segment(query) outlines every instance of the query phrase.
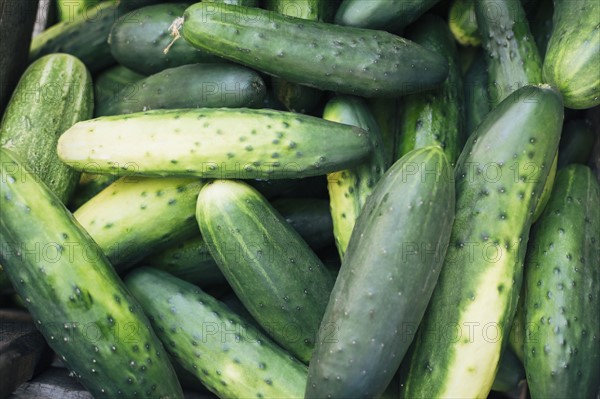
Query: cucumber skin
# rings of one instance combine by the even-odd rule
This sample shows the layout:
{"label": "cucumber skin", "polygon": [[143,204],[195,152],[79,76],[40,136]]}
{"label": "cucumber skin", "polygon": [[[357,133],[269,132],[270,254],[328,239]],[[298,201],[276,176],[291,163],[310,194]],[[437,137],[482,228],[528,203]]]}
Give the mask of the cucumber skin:
{"label": "cucumber skin", "polygon": [[67,166],[58,158],[56,147],[59,136],[76,122],[91,118],[93,111],[93,97],[91,75],[81,61],[69,54],[52,54],[39,59],[29,66],[20,80],[9,102],[0,126],[0,145],[13,151],[59,198],[63,203],[67,202],[76,187],[80,174]]}
{"label": "cucumber skin", "polygon": [[[405,335],[406,325],[419,325],[435,286],[448,243],[454,215],[454,183],[451,166],[440,147],[428,147],[412,151],[395,163],[380,181],[367,201],[357,222],[321,324],[319,339],[309,366],[306,398],[372,398],[381,395],[391,380],[411,342]],[[407,249],[407,243],[416,243],[418,252],[427,251],[428,256],[407,255],[416,248]],[[426,230],[420,226],[433,226]],[[414,166],[420,170],[415,174]]]}
{"label": "cucumber skin", "polygon": [[396,155],[397,160],[414,149],[435,145],[441,146],[453,167],[463,147],[465,140],[464,134],[465,116],[464,94],[462,74],[457,50],[451,33],[447,25],[439,16],[427,15],[419,19],[419,23],[405,33],[408,38],[428,49],[444,56],[449,65],[449,75],[440,88],[430,91],[405,97],[401,109],[400,135],[397,145]]}
{"label": "cucumber skin", "polygon": [[[50,347],[59,354],[81,383],[96,397],[135,396],[136,392],[147,397],[182,398],[181,388],[160,342],[150,327],[150,323],[93,240],[76,221],[56,196],[12,155],[6,149],[0,148],[1,189],[0,204],[3,212],[0,221],[0,261],[19,295],[25,300],[25,304]],[[53,247],[57,251],[61,248],[61,252],[47,252],[42,248]]]}
{"label": "cucumber skin", "polygon": [[448,23],[450,29],[454,37],[458,43],[464,46],[473,46],[478,47],[481,43],[481,38],[478,29],[477,20],[475,12],[475,1],[469,0],[454,0],[449,8]]}
{"label": "cucumber skin", "polygon": [[[489,114],[467,141],[456,168],[456,216],[442,272],[418,334],[408,373],[404,377],[404,397],[484,397],[488,394],[497,371],[499,357],[510,330],[521,285],[523,265],[529,230],[532,223],[533,213],[558,145],[563,115],[563,106],[559,93],[546,85],[524,87],[514,92]],[[500,173],[495,176],[487,168],[493,164]],[[453,326],[452,331],[442,331],[440,326]],[[494,329],[484,326],[493,322]],[[489,254],[484,249],[493,247]]]}
{"label": "cucumber skin", "polygon": [[600,75],[597,68],[600,63],[600,35],[598,31],[598,15],[600,15],[600,3],[594,0],[583,0],[567,1],[554,1],[553,30],[547,48],[544,61],[543,73],[544,81],[549,84],[558,88],[563,96],[565,106],[569,108],[580,109],[592,108],[600,103]]}
{"label": "cucumber skin", "polygon": [[120,64],[145,75],[152,75],[169,68],[178,67],[183,65],[199,63],[224,63],[223,59],[193,47],[183,40],[176,41],[170,48],[166,55],[163,51],[172,40],[169,28],[175,19],[183,14],[185,10],[192,2],[178,2],[176,3],[164,3],[141,8],[123,16],[116,21],[110,31],[109,41],[111,54]]}
{"label": "cucumber skin", "polygon": [[197,229],[195,221],[195,207],[197,196],[204,182],[194,178],[153,178],[123,177],[110,185],[76,211],[74,215],[78,221],[94,239],[117,271],[122,272],[151,253],[167,247],[174,242],[191,237]]}
{"label": "cucumber skin", "polygon": [[447,77],[448,67],[440,56],[404,39],[386,32],[361,29],[298,19],[259,9],[198,3],[185,10],[182,36],[193,45],[234,61],[290,81],[324,90],[328,90],[368,97],[388,97],[426,90],[437,86]]}
{"label": "cucumber skin", "polygon": [[118,93],[125,89],[125,87],[136,87],[131,85],[147,76],[138,73],[122,65],[116,65],[116,66],[109,68],[94,78],[94,117],[98,117],[98,109],[100,109],[107,106],[107,104],[117,98]]}
{"label": "cucumber skin", "polygon": [[301,398],[306,380],[306,367],[283,350],[251,325],[229,309],[226,305],[210,296],[197,287],[158,270],[147,268],[140,268],[129,274],[125,280],[127,286],[142,305],[162,341],[174,360],[194,375],[211,391],[221,398]]}
{"label": "cucumber skin", "polygon": [[86,170],[90,168],[97,173],[160,176],[194,176],[206,178],[271,179],[287,179],[321,175],[355,165],[366,157],[372,149],[365,130],[303,115],[269,110],[234,109],[217,109],[175,110],[156,110],[122,116],[111,116],[78,123],[63,134],[59,140],[57,150],[60,158],[76,170]]}
{"label": "cucumber skin", "polygon": [[199,227],[213,257],[236,294],[260,325],[282,346],[303,362],[308,362],[313,350],[316,334],[334,282],[326,268],[299,235],[285,220],[256,190],[241,182],[221,180],[208,184],[202,189],[198,198],[196,215]]}
{"label": "cucumber skin", "polygon": [[595,397],[600,370],[600,327],[596,318],[600,311],[600,217],[597,211],[600,207],[600,186],[588,167],[581,165],[572,165],[558,171],[555,188],[545,211],[532,232],[531,244],[526,261],[526,274],[525,319],[532,338],[525,341],[524,348],[528,385],[532,398]]}
{"label": "cucumber skin", "polygon": [[466,129],[467,137],[471,135],[479,124],[491,110],[491,103],[488,92],[488,79],[486,62],[484,58],[483,51],[479,51],[470,67],[464,77],[465,101],[465,107]]}
{"label": "cucumber skin", "polygon": [[216,64],[193,64],[167,69],[138,81],[123,88],[112,101],[106,102],[96,110],[96,115],[101,116],[129,114],[155,109],[215,108],[223,107],[232,108],[240,108],[244,107],[255,108],[261,107],[265,96],[265,84],[260,75],[256,72],[241,66],[215,63]]}
{"label": "cucumber skin", "polygon": [[481,0],[476,3],[476,13],[480,33],[488,67],[488,93],[491,101],[492,109],[496,106],[512,92],[523,86],[542,83],[542,61],[534,39],[530,31],[524,10],[519,0]]}

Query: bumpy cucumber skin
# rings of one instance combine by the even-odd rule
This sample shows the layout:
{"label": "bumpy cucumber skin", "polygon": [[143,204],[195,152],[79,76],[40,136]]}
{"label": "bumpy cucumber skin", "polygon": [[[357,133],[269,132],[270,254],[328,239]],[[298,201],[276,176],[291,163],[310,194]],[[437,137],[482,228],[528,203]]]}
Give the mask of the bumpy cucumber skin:
{"label": "bumpy cucumber skin", "polygon": [[482,0],[476,2],[476,15],[488,66],[488,87],[492,108],[496,106],[512,92],[523,86],[542,83],[542,60],[533,37],[530,32],[529,25],[520,0]]}
{"label": "bumpy cucumber skin", "polygon": [[121,116],[111,116],[78,123],[64,133],[59,140],[57,151],[63,161],[77,170],[91,168],[98,173],[109,173],[140,174],[154,176],[195,176],[209,178],[261,179],[289,179],[320,175],[354,166],[368,156],[371,151],[368,135],[363,129],[331,122],[314,117],[270,110],[234,109],[158,110]]}
{"label": "bumpy cucumber skin", "polygon": [[258,73],[242,66],[217,63],[213,64],[193,64],[167,69],[143,79],[122,89],[112,101],[106,102],[95,113],[100,116],[128,114],[156,109],[215,108],[223,107],[234,108],[258,108],[262,106],[266,90],[264,81]]}
{"label": "bumpy cucumber skin", "polygon": [[411,42],[386,32],[347,27],[289,17],[265,10],[222,5],[208,5],[204,3],[198,3],[185,10],[182,36],[193,45],[229,59],[284,79],[316,88],[369,97],[388,97],[426,90],[438,86],[447,76],[448,66],[442,57]]}
{"label": "bumpy cucumber skin", "polygon": [[445,57],[449,65],[449,72],[448,77],[439,89],[405,97],[401,109],[401,128],[396,154],[397,160],[414,149],[437,145],[443,149],[451,164],[455,165],[465,142],[464,127],[465,123],[463,82],[459,59],[455,44],[448,26],[440,17],[432,15],[426,15],[410,30],[406,32],[407,37],[428,49],[436,52]]}
{"label": "bumpy cucumber skin", "polygon": [[308,362],[312,354],[316,334],[333,285],[333,280],[324,265],[298,234],[272,206],[254,189],[242,182],[221,180],[208,184],[202,189],[198,198],[196,217],[203,237],[209,246],[209,250],[238,297],[261,326],[282,346],[304,362]]}
{"label": "bumpy cucumber skin", "polygon": [[139,305],[127,290],[93,240],[76,221],[56,196],[3,147],[0,151],[0,181],[2,218],[0,218],[0,259],[18,294],[22,297],[38,328],[52,349],[58,353],[81,383],[97,398],[131,397],[138,396],[158,398],[183,398],[181,388],[160,342],[152,330]]}
{"label": "bumpy cucumber skin", "polygon": [[130,90],[136,87],[131,84],[145,78],[145,75],[140,74],[122,65],[116,65],[99,74],[94,80],[94,117],[98,116],[98,110],[106,106],[117,98],[118,93],[125,89],[125,87],[130,87]]}
{"label": "bumpy cucumber skin", "polygon": [[426,314],[420,327],[408,373],[404,378],[404,397],[485,397],[489,392],[496,373],[503,343],[508,336],[514,316],[521,283],[525,251],[534,211],[557,149],[563,118],[563,105],[559,93],[546,85],[524,87],[514,92],[490,113],[468,140],[455,169],[456,187],[456,216],[443,268]]}
{"label": "bumpy cucumber skin", "polygon": [[145,75],[151,75],[167,69],[193,63],[221,63],[225,61],[221,58],[194,47],[183,40],[176,41],[165,55],[164,51],[173,39],[169,28],[175,19],[183,14],[185,9],[194,2],[182,3],[167,3],[149,6],[132,12],[121,17],[115,22],[110,31],[109,41],[111,53],[120,64]]}
{"label": "bumpy cucumber skin", "polygon": [[343,259],[355,224],[367,199],[372,192],[374,187],[389,166],[390,160],[386,158],[386,152],[384,148],[383,138],[376,122],[365,100],[358,97],[348,96],[337,96],[330,100],[324,108],[323,118],[331,121],[359,127],[368,132],[373,147],[373,151],[369,159],[353,168],[332,173],[327,176],[328,188],[335,241],[341,258]]}
{"label": "bumpy cucumber skin", "polygon": [[580,119],[567,122],[563,128],[563,133],[561,137],[558,162],[558,169],[573,163],[587,164],[593,149],[594,143],[597,138],[592,125],[587,119]]}
{"label": "bumpy cucumber skin", "polygon": [[393,165],[380,181],[367,201],[357,222],[321,324],[319,339],[309,366],[306,398],[370,398],[380,396],[388,385],[412,341],[405,334],[407,326],[418,327],[437,281],[448,244],[454,215],[454,181],[450,164],[440,147],[427,147],[412,151]]}
{"label": "bumpy cucumber skin", "polygon": [[469,0],[454,0],[451,5],[449,10],[448,23],[450,29],[455,39],[463,46],[479,46],[481,43],[481,38],[479,34],[476,15],[475,12],[475,1]]}
{"label": "bumpy cucumber skin", "polygon": [[401,1],[375,0],[363,1],[365,0],[343,0],[336,14],[335,23],[337,24],[362,28],[387,30],[393,32],[401,30],[412,22],[416,20],[439,0]]}
{"label": "bumpy cucumber skin", "polygon": [[59,159],[55,148],[60,135],[78,121],[91,119],[93,111],[93,96],[91,75],[81,61],[69,54],[52,54],[39,59],[28,67],[18,84],[3,116],[0,128],[0,145],[9,149],[14,153],[66,204],[79,179],[80,174],[67,166]]}
{"label": "bumpy cucumber skin", "polygon": [[194,178],[151,178],[123,177],[113,183],[77,210],[74,215],[78,221],[94,239],[117,270],[123,271],[150,253],[167,247],[175,241],[192,237],[197,229],[195,221],[195,203],[203,182]]}
{"label": "bumpy cucumber skin", "polygon": [[491,104],[488,92],[488,78],[486,62],[482,51],[478,51],[473,62],[464,76],[465,104],[466,132],[467,137],[471,135],[479,124],[485,117],[491,109]]}
{"label": "bumpy cucumber skin", "polygon": [[600,104],[600,74],[597,69],[600,64],[600,31],[598,25],[598,17],[600,13],[600,2],[593,0],[554,0],[553,30],[549,40],[544,60],[543,75],[545,82],[558,88],[563,96],[565,106],[569,108],[580,109],[590,108]]}
{"label": "bumpy cucumber skin", "polygon": [[161,271],[148,268],[135,269],[126,278],[124,282],[141,304],[150,319],[155,330],[174,360],[194,375],[211,391],[221,398],[302,398],[307,371],[305,366],[275,344],[251,325],[229,309],[226,305],[210,296],[197,287]]}
{"label": "bumpy cucumber skin", "polygon": [[545,211],[533,230],[526,261],[526,277],[525,316],[526,324],[532,333],[524,345],[525,365],[529,389],[533,398],[563,398],[568,397],[591,398],[595,395],[600,371],[600,328],[597,317],[600,312],[600,222],[600,186],[588,167],[581,165],[572,165],[558,171],[555,188]]}

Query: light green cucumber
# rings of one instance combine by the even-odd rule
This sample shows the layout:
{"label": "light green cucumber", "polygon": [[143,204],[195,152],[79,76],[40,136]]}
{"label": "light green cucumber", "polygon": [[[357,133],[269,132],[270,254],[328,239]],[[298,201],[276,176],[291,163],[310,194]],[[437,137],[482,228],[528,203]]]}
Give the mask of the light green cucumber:
{"label": "light green cucumber", "polygon": [[58,155],[65,163],[78,170],[85,170],[93,165],[94,171],[102,173],[118,173],[160,176],[195,176],[208,178],[263,179],[282,179],[299,178],[324,174],[356,165],[371,153],[371,146],[368,135],[362,129],[303,115],[269,110],[231,109],[216,109],[178,110],[157,110],[121,116],[104,117],[76,124],[62,135],[58,143]]}
{"label": "light green cucumber", "polygon": [[0,145],[9,149],[25,163],[58,197],[64,204],[68,201],[79,179],[79,173],[66,165],[58,158],[56,151],[57,142],[61,134],[77,122],[91,118],[93,110],[93,94],[90,74],[81,61],[69,54],[53,54],[44,57],[31,64],[24,73],[9,102],[0,125]]}
{"label": "light green cucumber", "polygon": [[547,85],[523,87],[514,92],[488,114],[468,140],[455,168],[456,190],[456,216],[441,274],[417,336],[413,355],[410,360],[408,371],[403,379],[405,397],[455,397],[466,398],[487,397],[498,369],[501,352],[507,341],[514,316],[521,284],[526,248],[534,211],[557,150],[563,120],[563,106],[560,94]]}
{"label": "light green cucumber", "polygon": [[191,284],[156,269],[142,268],[131,272],[125,280],[127,286],[142,305],[159,337],[174,360],[191,373],[211,391],[221,398],[303,398],[307,367],[295,359],[246,321],[242,319],[225,305]]}
{"label": "light green cucumber", "polygon": [[137,397],[160,398],[183,398],[182,391],[162,345],[150,326],[138,303],[131,295],[95,242],[60,201],[34,173],[26,168],[9,150],[0,147],[0,206],[2,213],[0,220],[0,261],[18,294],[22,297],[38,328],[47,342],[71,371],[78,382],[82,383],[95,398]]}
{"label": "light green cucumber", "polygon": [[304,362],[308,362],[312,353],[316,335],[333,283],[333,279],[323,264],[301,237],[269,203],[254,189],[242,182],[219,180],[204,186],[198,198],[196,217],[203,237],[220,269],[238,297],[261,326],[282,346]]}
{"label": "light green cucumber", "polygon": [[78,209],[73,215],[93,238],[116,269],[121,272],[151,253],[167,247],[180,240],[192,237],[197,230],[194,216],[196,200],[203,182],[194,178],[146,178],[125,176],[110,185]]}

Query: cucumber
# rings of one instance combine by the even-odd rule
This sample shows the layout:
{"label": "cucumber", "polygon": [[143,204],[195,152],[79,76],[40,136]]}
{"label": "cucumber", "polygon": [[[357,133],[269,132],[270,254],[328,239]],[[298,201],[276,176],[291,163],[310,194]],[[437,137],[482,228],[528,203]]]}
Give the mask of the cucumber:
{"label": "cucumber", "polygon": [[79,0],[75,1],[71,0],[56,0],[58,16],[59,21],[73,21],[76,16],[85,13],[89,12],[102,0]]}
{"label": "cucumber", "polygon": [[2,213],[0,220],[0,260],[18,294],[22,297],[38,328],[50,346],[94,397],[106,398],[142,396],[146,397],[183,398],[181,389],[161,343],[152,330],[149,322],[137,303],[113,270],[108,260],[94,241],[76,221],[56,196],[8,150],[0,147],[0,206]]}
{"label": "cucumber", "polygon": [[305,366],[282,349],[223,304],[193,285],[178,279],[164,272],[148,268],[141,268],[135,270],[126,277],[125,283],[149,316],[154,328],[174,360],[194,375],[211,391],[221,398],[302,398],[307,371]]}
{"label": "cucumber", "polygon": [[489,113],[468,140],[455,168],[456,190],[456,216],[441,274],[417,336],[414,353],[409,363],[409,370],[403,379],[405,397],[459,397],[464,398],[487,397],[497,371],[499,359],[513,320],[522,278],[523,262],[534,211],[558,146],[563,116],[563,107],[560,94],[547,85],[523,87],[515,91]]}
{"label": "cucumber", "polygon": [[557,172],[558,150],[551,164],[550,170],[544,184],[542,192],[539,197],[537,205],[534,212],[533,220],[534,224],[539,218],[544,210],[549,199],[553,188],[554,182],[555,177]]}
{"label": "cucumber", "polygon": [[558,160],[558,169],[573,163],[586,164],[590,158],[593,149],[594,143],[597,138],[592,125],[587,119],[578,119],[567,122],[564,126],[559,149]]}
{"label": "cucumber", "polygon": [[187,8],[184,14],[182,36],[191,44],[228,59],[293,82],[321,89],[369,97],[389,97],[425,90],[438,86],[446,77],[449,69],[442,57],[411,42],[386,32],[368,30],[288,17],[256,8],[200,3]]}
{"label": "cucumber", "polygon": [[491,389],[494,391],[499,392],[509,393],[517,391],[520,383],[525,379],[525,372],[521,362],[510,347],[506,347],[502,353],[497,373]]}
{"label": "cucumber", "polygon": [[335,240],[341,259],[343,259],[356,221],[367,199],[372,192],[375,185],[388,168],[390,161],[386,157],[382,136],[378,126],[365,100],[358,97],[344,96],[338,96],[330,100],[324,109],[323,118],[331,121],[359,127],[367,131],[373,147],[373,151],[369,159],[351,169],[337,171],[327,176],[330,207],[333,224],[333,229]]}
{"label": "cucumber", "polygon": [[450,163],[454,166],[462,149],[465,140],[464,133],[464,97],[462,75],[456,47],[451,33],[447,25],[440,17],[432,15],[426,15],[406,33],[408,38],[430,50],[436,52],[444,57],[449,65],[449,76],[439,89],[404,97],[401,109],[400,133],[396,151],[396,157],[400,158],[414,149],[435,145],[440,146],[444,151]]}
{"label": "cucumber", "polygon": [[335,17],[335,24],[344,25],[362,28],[387,30],[393,32],[400,31],[405,27],[416,20],[430,8],[440,0],[399,1],[379,0],[343,0],[339,8]]}
{"label": "cucumber", "polygon": [[81,61],[69,54],[53,54],[41,58],[28,67],[18,84],[3,116],[0,126],[0,145],[9,149],[53,191],[64,204],[68,201],[79,179],[79,174],[61,162],[56,153],[56,147],[59,136],[67,129],[77,122],[91,118],[93,110],[93,94],[90,74]]}
{"label": "cucumber", "polygon": [[368,136],[362,129],[326,121],[313,117],[269,110],[221,109],[173,110],[157,110],[123,116],[111,116],[78,123],[63,134],[59,140],[57,149],[60,159],[77,170],[85,170],[92,167],[96,173],[120,173],[158,176],[173,175],[213,178],[264,179],[280,179],[299,178],[327,173],[357,164],[370,153],[371,147]]}
{"label": "cucumber", "polygon": [[390,160],[395,159],[395,153],[397,137],[399,135],[400,127],[399,113],[401,109],[401,102],[400,98],[372,98],[367,101],[372,114],[380,130],[383,141],[383,145],[386,155],[386,159]]}
{"label": "cucumber", "polygon": [[491,104],[488,92],[488,79],[486,62],[481,49],[476,56],[472,64],[464,76],[465,104],[465,121],[467,137],[471,135],[479,124],[485,117],[491,109]]}
{"label": "cucumber", "polygon": [[241,6],[248,7],[258,7],[259,5],[259,0],[200,0],[206,3],[213,3],[228,4]]}
{"label": "cucumber", "polygon": [[479,30],[485,52],[488,69],[488,87],[492,108],[494,108],[512,92],[523,86],[542,83],[542,61],[533,37],[530,32],[529,25],[520,0],[481,0],[476,3],[476,13]]}
{"label": "cucumber", "polygon": [[324,266],[300,236],[285,220],[256,190],[242,182],[222,180],[208,184],[201,190],[198,198],[196,216],[202,234],[215,261],[238,297],[261,326],[282,346],[304,362],[308,362],[312,353],[316,333],[334,282]]}
{"label": "cucumber", "polygon": [[197,229],[194,217],[196,200],[203,183],[196,178],[146,178],[125,176],[113,183],[78,209],[73,215],[94,239],[115,268],[120,272],[128,268],[151,253],[170,246],[173,242],[193,236]]}
{"label": "cucumber", "polygon": [[371,398],[380,396],[391,381],[411,342],[405,334],[407,328],[418,326],[434,289],[448,245],[454,214],[454,184],[451,167],[443,151],[438,147],[427,147],[412,151],[395,163],[375,187],[357,222],[321,324],[319,337],[309,369],[305,398]]}
{"label": "cucumber", "polygon": [[546,210],[532,231],[531,245],[526,257],[526,294],[524,304],[526,324],[533,334],[533,339],[525,340],[524,349],[528,385],[532,398],[561,398],[568,397],[591,398],[596,394],[600,372],[600,326],[596,318],[600,311],[600,214],[600,186],[588,167],[581,165],[572,165],[558,171],[556,184]]}
{"label": "cucumber", "polygon": [[575,0],[571,1],[559,0],[554,1],[553,30],[549,40],[544,60],[543,75],[545,82],[558,88],[563,96],[565,106],[569,108],[580,109],[590,108],[600,104],[600,75],[597,68],[600,63],[600,35],[598,29],[598,17],[600,13],[600,2],[593,0]]}
{"label": "cucumber", "polygon": [[247,107],[254,108],[261,108],[265,95],[265,85],[260,75],[256,72],[241,66],[224,64],[192,64],[167,69],[136,82],[123,88],[112,101],[105,102],[96,111],[97,116],[128,114],[155,109],[214,108],[222,107],[235,108]]}
{"label": "cucumber", "polygon": [[455,39],[463,46],[479,46],[481,43],[481,37],[478,28],[475,10],[475,5],[476,1],[470,0],[453,0],[449,8],[448,25]]}
{"label": "cucumber", "polygon": [[524,343],[526,338],[526,327],[525,323],[523,305],[525,288],[526,284],[522,284],[516,309],[508,339],[508,345],[519,360],[523,363],[524,361]]}
{"label": "cucumber", "polygon": [[82,173],[78,184],[72,197],[67,205],[70,210],[74,211],[80,207],[102,191],[116,180],[117,180],[118,176],[105,174]]}
{"label": "cucumber", "polygon": [[121,65],[116,65],[99,74],[94,80],[94,99],[95,103],[94,110],[94,117],[98,116],[98,110],[107,106],[107,104],[115,100],[120,92],[127,87],[130,90],[135,90],[136,86],[132,84],[144,78],[145,76]]}
{"label": "cucumber", "polygon": [[552,34],[553,24],[552,20],[554,7],[552,1],[548,0],[540,1],[530,18],[530,24],[531,32],[536,42],[536,45],[539,51],[541,58],[544,60],[548,43]]}
{"label": "cucumber", "polygon": [[168,54],[163,52],[172,40],[169,29],[175,18],[181,16],[185,10],[193,2],[181,3],[164,3],[141,8],[121,17],[115,22],[110,31],[109,40],[111,54],[121,64],[141,74],[150,75],[160,72],[166,69],[194,63],[224,63],[222,59],[206,52],[193,47],[183,40],[175,42],[169,49]]}
{"label": "cucumber", "polygon": [[304,114],[310,114],[321,105],[321,100],[323,96],[323,91],[314,88],[293,83],[273,76],[271,79],[274,96],[288,111],[301,113]]}

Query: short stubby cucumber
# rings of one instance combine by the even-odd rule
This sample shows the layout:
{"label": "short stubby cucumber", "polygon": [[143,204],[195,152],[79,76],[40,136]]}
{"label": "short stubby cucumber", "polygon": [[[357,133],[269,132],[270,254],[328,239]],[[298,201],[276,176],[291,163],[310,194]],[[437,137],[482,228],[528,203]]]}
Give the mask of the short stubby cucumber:
{"label": "short stubby cucumber", "polygon": [[15,154],[66,204],[79,179],[79,173],[66,165],[57,157],[56,145],[60,135],[78,121],[86,120],[92,117],[93,109],[93,96],[91,76],[83,63],[75,57],[67,54],[52,54],[41,58],[30,65],[19,82],[4,113],[0,127],[0,145],[9,149]]}
{"label": "short stubby cucumber", "polygon": [[359,127],[368,132],[373,147],[373,151],[369,159],[353,168],[332,173],[327,176],[328,188],[335,241],[341,258],[343,258],[347,248],[354,225],[367,199],[372,192],[375,185],[387,169],[390,164],[379,127],[365,100],[355,96],[338,96],[333,98],[327,103],[323,112],[323,118],[331,121]]}
{"label": "short stubby cucumber", "polygon": [[97,173],[139,174],[153,176],[195,176],[207,178],[240,179],[292,179],[324,174],[356,165],[371,153],[371,144],[367,133],[362,129],[303,115],[270,110],[232,109],[157,110],[121,116],[109,116],[78,123],[64,133],[59,140],[57,150],[60,158],[74,169],[86,171],[90,168]]}
{"label": "short stubby cucumber", "polygon": [[456,397],[465,398],[487,397],[493,383],[502,349],[508,337],[521,285],[525,252],[534,211],[557,149],[563,120],[563,106],[560,94],[547,85],[523,87],[514,92],[488,114],[468,140],[455,168],[456,188],[456,215],[444,264],[437,285],[415,341],[414,352],[404,379],[404,395],[408,398]]}
{"label": "short stubby cucumber", "polygon": [[94,116],[98,116],[97,110],[106,106],[106,104],[111,102],[118,98],[118,94],[128,86],[130,91],[136,89],[134,83],[146,77],[146,76],[138,73],[128,68],[121,65],[116,65],[116,66],[109,68],[96,76],[94,80]]}
{"label": "short stubby cucumber", "polygon": [[94,241],[77,222],[56,196],[30,171],[7,150],[0,147],[0,206],[2,213],[0,220],[0,260],[11,281],[47,342],[77,378],[95,398],[137,397],[160,398],[184,398],[181,389],[163,347],[139,305],[113,270],[108,260]]}
{"label": "short stubby cucumber", "polygon": [[582,398],[592,398],[596,394],[600,372],[600,325],[597,318],[600,313],[600,237],[600,187],[590,169],[583,165],[572,165],[558,171],[556,184],[546,209],[532,231],[532,236],[526,259],[526,288],[524,305],[526,326],[530,331],[524,345],[524,358],[528,385],[532,399],[573,397]]}
{"label": "short stubby cucumber", "polygon": [[126,86],[110,101],[103,102],[101,107],[94,111],[97,116],[128,114],[156,109],[215,108],[223,107],[234,108],[239,108],[243,107],[256,108],[262,107],[266,91],[264,82],[261,76],[256,72],[239,65],[214,63],[216,64],[193,64],[167,69]]}
{"label": "short stubby cucumber", "polygon": [[412,151],[395,163],[379,182],[368,199],[357,222],[321,324],[316,347],[310,364],[305,398],[368,398],[379,397],[390,383],[412,340],[406,333],[407,329],[416,329],[422,318],[437,281],[448,245],[454,216],[454,181],[451,167],[443,151],[438,147],[428,147]]}
{"label": "short stubby cucumber", "polygon": [[122,271],[153,252],[166,248],[178,240],[192,237],[197,230],[195,219],[195,207],[197,196],[204,182],[194,178],[146,178],[125,176],[110,185],[75,211],[74,216],[93,238],[117,270]]}
{"label": "short stubby cucumber", "polygon": [[181,35],[191,44],[233,61],[243,64],[289,81],[321,89],[368,97],[388,97],[426,90],[438,86],[447,76],[449,66],[441,56],[409,41],[387,32],[348,27],[284,16],[270,11],[246,7],[198,3],[185,10]]}
{"label": "short stubby cucumber", "polygon": [[229,180],[220,180],[204,185],[198,198],[196,215],[202,236],[209,246],[209,250],[238,297],[261,326],[282,346],[304,362],[308,362],[312,354],[316,334],[333,285],[333,280],[326,268],[300,236],[270,204],[255,190],[245,183]]}
{"label": "short stubby cucumber", "polygon": [[193,285],[158,270],[147,268],[133,270],[125,279],[126,284],[148,315],[157,334],[175,361],[201,381],[204,386],[221,398],[257,398],[285,399],[302,398],[307,372],[306,366],[291,356],[254,327],[223,304]]}

